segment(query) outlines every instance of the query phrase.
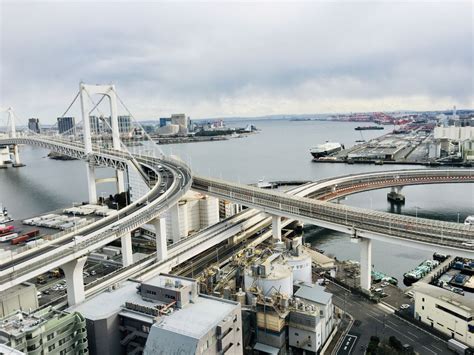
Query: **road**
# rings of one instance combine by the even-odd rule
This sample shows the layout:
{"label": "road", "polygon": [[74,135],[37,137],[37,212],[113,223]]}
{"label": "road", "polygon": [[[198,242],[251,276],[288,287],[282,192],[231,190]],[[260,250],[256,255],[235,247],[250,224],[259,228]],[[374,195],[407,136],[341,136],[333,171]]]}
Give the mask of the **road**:
{"label": "road", "polygon": [[[59,247],[65,245],[74,241],[73,236],[69,238],[59,240],[61,241],[56,241],[42,248],[27,255],[18,257],[11,261],[8,261],[0,265],[0,270],[6,270],[14,266],[20,265],[30,260],[35,257]],[[163,171],[159,173],[161,175],[159,180],[162,183],[161,188],[167,190],[171,187],[173,180],[171,171],[172,167],[168,166],[163,168]],[[91,226],[81,229],[81,234],[86,235],[95,232],[112,222],[105,220],[99,220],[92,224]],[[114,217],[118,220],[138,211],[143,205],[132,203],[127,210],[119,210],[119,214]],[[161,192],[151,196],[150,200],[161,197]]]}
{"label": "road", "polygon": [[387,309],[379,305],[373,303],[361,296],[354,295],[337,285],[331,283],[327,288],[333,295],[333,301],[335,305],[352,315],[355,321],[348,335],[356,337],[355,342],[351,352],[344,351],[344,344],[349,340],[345,338],[337,355],[350,354],[363,354],[366,352],[361,347],[366,348],[369,342],[371,336],[375,335],[381,339],[387,339],[391,336],[395,336],[404,344],[410,344],[416,352],[420,354],[433,355],[440,355],[449,353],[446,343],[438,338],[393,314]]}

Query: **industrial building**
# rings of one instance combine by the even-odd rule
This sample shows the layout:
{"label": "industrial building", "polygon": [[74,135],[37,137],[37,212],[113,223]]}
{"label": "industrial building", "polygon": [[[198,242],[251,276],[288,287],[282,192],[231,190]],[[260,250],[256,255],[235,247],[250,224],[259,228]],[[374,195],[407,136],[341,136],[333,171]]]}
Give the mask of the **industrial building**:
{"label": "industrial building", "polygon": [[241,205],[225,200],[220,199],[222,200],[219,200],[219,217],[221,220],[224,219],[231,217],[238,213],[240,213],[243,209]]}
{"label": "industrial building", "polygon": [[0,324],[0,343],[25,353],[49,354],[88,354],[88,344],[84,318],[78,313],[65,313],[48,307],[34,313],[28,313],[20,311],[1,319]]}
{"label": "industrial building", "polygon": [[414,285],[415,313],[415,318],[433,328],[465,344],[470,347],[474,347],[474,296],[470,294],[463,295],[455,293],[449,290],[422,282],[418,282]]}
{"label": "industrial building", "polygon": [[40,125],[39,123],[39,119],[37,118],[29,118],[28,121],[28,130],[32,131],[30,132],[39,133],[37,134],[41,133]]}
{"label": "industrial building", "polygon": [[324,287],[312,283],[312,259],[308,249],[301,244],[301,237],[295,237],[284,242],[276,242],[272,244],[263,244],[257,247],[249,247],[236,254],[228,264],[221,268],[214,265],[203,271],[198,278],[201,292],[240,302],[242,306],[242,320],[244,331],[243,343],[247,352],[255,352],[277,354],[298,353],[317,354],[325,347],[336,330],[336,323],[332,294],[325,291]]}
{"label": "industrial building", "polygon": [[91,354],[155,354],[159,353],[166,354],[243,354],[241,312],[240,303],[199,294],[197,282],[192,279],[165,274],[161,274],[141,284],[129,281],[114,289],[101,294],[68,310],[82,313],[86,319]]}
{"label": "industrial building", "polygon": [[336,323],[334,316],[334,308],[331,294],[325,291],[324,287],[312,283],[311,258],[301,244],[301,236],[287,242],[286,250],[277,244],[274,253],[259,264],[255,264],[246,270],[244,283],[248,302],[256,319],[256,324],[254,350],[283,354],[287,351],[287,347],[315,354],[320,351],[334,330]]}
{"label": "industrial building", "polygon": [[189,191],[182,199],[163,214],[166,219],[166,230],[168,238],[175,242],[187,237],[199,231],[200,230],[219,222],[219,203],[217,198],[203,195],[202,194]]}
{"label": "industrial building", "polygon": [[58,130],[59,134],[63,134],[65,133],[68,135],[75,135],[75,118],[73,117],[58,117],[57,120]]}

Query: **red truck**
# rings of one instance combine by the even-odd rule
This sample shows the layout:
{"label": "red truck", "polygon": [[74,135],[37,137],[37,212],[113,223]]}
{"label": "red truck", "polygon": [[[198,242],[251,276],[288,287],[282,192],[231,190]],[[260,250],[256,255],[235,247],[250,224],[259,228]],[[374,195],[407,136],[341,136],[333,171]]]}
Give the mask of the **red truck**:
{"label": "red truck", "polygon": [[37,229],[30,231],[13,239],[11,239],[11,244],[14,245],[24,242],[28,241],[30,239],[35,237],[39,235],[40,231]]}

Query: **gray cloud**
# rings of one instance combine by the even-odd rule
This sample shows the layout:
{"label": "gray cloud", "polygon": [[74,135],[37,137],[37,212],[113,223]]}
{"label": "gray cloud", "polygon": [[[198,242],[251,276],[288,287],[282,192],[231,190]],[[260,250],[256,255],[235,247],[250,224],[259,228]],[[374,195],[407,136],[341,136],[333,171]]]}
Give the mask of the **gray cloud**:
{"label": "gray cloud", "polygon": [[80,80],[90,83],[115,83],[121,96],[138,118],[154,118],[176,112],[185,112],[193,117],[331,112],[404,109],[444,109],[455,104],[459,107],[473,107],[473,30],[471,2],[418,2],[414,3],[378,2],[252,3],[224,3],[92,2],[44,2],[2,1],[1,6],[1,105],[13,105],[21,117],[38,116],[45,122],[50,122],[66,108],[76,91]]}

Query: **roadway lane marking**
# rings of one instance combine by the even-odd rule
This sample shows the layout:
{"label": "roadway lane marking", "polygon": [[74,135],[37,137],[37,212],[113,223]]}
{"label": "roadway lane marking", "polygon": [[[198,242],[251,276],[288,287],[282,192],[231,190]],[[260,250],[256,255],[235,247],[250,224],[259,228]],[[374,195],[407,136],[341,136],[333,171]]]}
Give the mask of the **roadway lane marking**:
{"label": "roadway lane marking", "polygon": [[356,303],[346,300],[348,299],[344,300],[345,299],[339,296],[335,295],[334,296],[335,298],[339,300],[339,301],[343,303],[345,302],[347,304],[354,305],[352,306],[356,305]]}
{"label": "roadway lane marking", "polygon": [[416,340],[410,337],[396,329],[389,325],[387,325],[382,321],[369,314],[367,315],[372,318],[376,321],[382,324],[388,328],[398,333],[402,336],[405,337],[413,342],[416,342]]}
{"label": "roadway lane marking", "polygon": [[[391,321],[392,320],[387,320],[387,324],[388,323],[396,327],[400,327],[400,324],[397,324]],[[408,333],[415,338],[419,339],[417,338],[420,338],[416,335],[410,332]]]}
{"label": "roadway lane marking", "polygon": [[423,349],[424,348],[434,354],[436,355],[438,354],[427,347],[423,345]]}
{"label": "roadway lane marking", "polygon": [[445,340],[439,337],[432,333],[431,333],[424,329],[410,322],[395,314],[394,315],[396,317],[400,320],[424,333],[438,340],[444,344],[446,344]]}
{"label": "roadway lane marking", "polygon": [[415,339],[410,337],[404,333],[394,328],[389,325],[385,325],[387,326],[387,328],[391,329],[396,332],[400,334],[401,336],[405,337],[415,343],[416,343],[416,340]]}
{"label": "roadway lane marking", "polygon": [[443,352],[443,349],[441,349],[433,344],[430,344],[430,346],[431,346],[437,350],[441,352]]}
{"label": "roadway lane marking", "polygon": [[368,309],[367,312],[375,316],[381,317],[379,316],[385,316],[385,314],[376,312],[371,309]]}
{"label": "roadway lane marking", "polygon": [[346,335],[343,341],[340,345],[337,351],[337,355],[338,354],[341,352],[344,354],[350,354],[356,342],[358,337],[354,335],[348,335],[350,334]]}

